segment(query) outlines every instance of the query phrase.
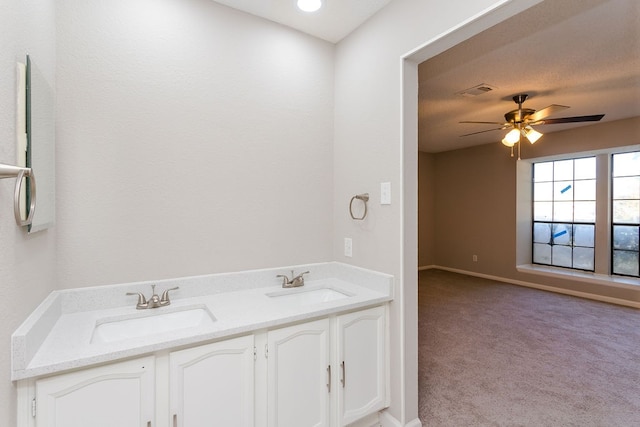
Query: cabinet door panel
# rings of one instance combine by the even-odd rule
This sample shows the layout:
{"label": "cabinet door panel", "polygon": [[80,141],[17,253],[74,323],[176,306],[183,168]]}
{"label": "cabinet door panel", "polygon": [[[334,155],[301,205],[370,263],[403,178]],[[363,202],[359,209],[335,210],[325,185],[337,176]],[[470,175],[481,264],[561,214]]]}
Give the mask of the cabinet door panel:
{"label": "cabinet door panel", "polygon": [[316,427],[329,426],[329,414],[328,367],[330,362],[329,319],[320,320],[271,331],[268,332],[268,413],[269,427]]}
{"label": "cabinet door panel", "polygon": [[253,427],[254,409],[254,377],[253,336],[246,336],[176,352],[170,353],[170,389],[172,414],[176,415],[177,427],[206,426],[224,426]]}
{"label": "cabinet door panel", "polygon": [[338,388],[339,398],[339,411],[340,425],[345,425],[383,408],[385,404],[386,376],[385,323],[385,310],[383,306],[344,315],[337,317],[338,332],[339,382]]}
{"label": "cabinet door panel", "polygon": [[146,427],[148,422],[152,422],[155,396],[154,384],[155,374],[153,357],[143,358],[46,378],[36,381],[36,394],[37,408],[36,423],[37,427],[114,427]]}

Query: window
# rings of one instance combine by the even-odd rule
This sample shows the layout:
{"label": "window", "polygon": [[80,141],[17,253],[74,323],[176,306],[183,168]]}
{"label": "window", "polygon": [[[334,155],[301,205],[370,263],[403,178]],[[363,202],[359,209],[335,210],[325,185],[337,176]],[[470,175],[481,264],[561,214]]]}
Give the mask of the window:
{"label": "window", "polygon": [[537,163],[533,163],[533,263],[591,271],[594,271],[595,263],[596,184],[596,156],[577,159],[572,159]]}
{"label": "window", "polygon": [[[640,151],[633,152],[601,154],[597,156],[537,162],[532,163],[532,244],[531,263],[621,276],[640,277]],[[608,253],[611,262],[606,262]]]}
{"label": "window", "polygon": [[639,241],[640,229],[640,152],[631,152],[612,155],[612,229],[612,274],[640,277],[640,245]]}

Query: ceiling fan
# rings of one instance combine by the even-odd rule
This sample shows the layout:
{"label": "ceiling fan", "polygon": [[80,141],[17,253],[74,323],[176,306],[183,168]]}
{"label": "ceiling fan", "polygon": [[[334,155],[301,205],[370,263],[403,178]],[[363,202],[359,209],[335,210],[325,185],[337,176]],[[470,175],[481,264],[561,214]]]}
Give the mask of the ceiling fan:
{"label": "ceiling fan", "polygon": [[[522,105],[528,97],[528,94],[519,94],[512,97],[514,102],[518,105],[517,109],[507,112],[504,116],[507,123],[499,122],[475,121],[462,121],[459,123],[486,124],[500,125],[500,127],[461,135],[461,137],[498,130],[511,129],[502,140],[503,145],[511,148],[511,156],[513,157],[513,146],[521,141],[521,137],[525,137],[532,144],[538,140],[543,134],[535,130],[532,126],[541,125],[569,123],[599,121],[604,117],[604,114],[558,118],[546,118],[549,116],[570,107],[562,105],[553,104],[538,111],[531,109],[522,107]],[[518,158],[520,158],[520,145],[518,145]]]}

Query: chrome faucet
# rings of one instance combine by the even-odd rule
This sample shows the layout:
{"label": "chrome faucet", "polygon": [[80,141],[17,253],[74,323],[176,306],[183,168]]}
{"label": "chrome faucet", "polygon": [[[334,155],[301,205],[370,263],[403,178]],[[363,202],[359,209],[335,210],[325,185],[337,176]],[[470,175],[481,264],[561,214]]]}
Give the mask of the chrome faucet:
{"label": "chrome faucet", "polygon": [[294,277],[294,272],[292,269],[291,273],[292,277],[290,280],[287,275],[278,275],[275,277],[283,279],[282,286],[284,288],[299,287],[304,285],[304,274],[308,274],[310,271],[306,271]]}
{"label": "chrome faucet", "polygon": [[165,306],[170,305],[169,292],[175,290],[179,289],[179,287],[176,287],[168,289],[163,292],[161,297],[155,293],[155,289],[156,285],[152,285],[152,295],[148,301],[142,293],[134,292],[127,292],[126,295],[138,295],[138,301],[136,305],[136,309],[148,309],[161,307]]}

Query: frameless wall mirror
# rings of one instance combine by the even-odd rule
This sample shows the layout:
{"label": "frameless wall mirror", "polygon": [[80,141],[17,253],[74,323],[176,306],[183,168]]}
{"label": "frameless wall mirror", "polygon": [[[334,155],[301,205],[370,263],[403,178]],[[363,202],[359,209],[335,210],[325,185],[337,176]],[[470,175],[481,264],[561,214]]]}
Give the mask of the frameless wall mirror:
{"label": "frameless wall mirror", "polygon": [[[37,61],[28,54],[26,58],[25,77],[25,117],[26,147],[21,147],[22,144],[18,144],[18,160],[24,159],[24,166],[32,169],[37,177],[37,206],[34,212],[32,222],[28,228],[29,233],[46,229],[54,225],[55,221],[55,117],[53,79],[53,75],[47,75],[38,65]],[[26,210],[30,204],[30,193],[27,181],[27,189],[23,204]],[[18,133],[22,132],[19,125]],[[21,141],[20,134],[17,141]],[[24,149],[24,154],[20,151]],[[24,215],[29,213],[24,211]]]}

